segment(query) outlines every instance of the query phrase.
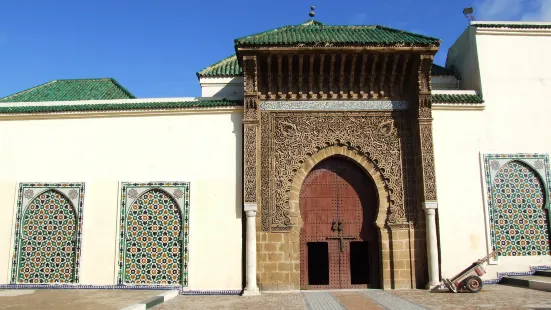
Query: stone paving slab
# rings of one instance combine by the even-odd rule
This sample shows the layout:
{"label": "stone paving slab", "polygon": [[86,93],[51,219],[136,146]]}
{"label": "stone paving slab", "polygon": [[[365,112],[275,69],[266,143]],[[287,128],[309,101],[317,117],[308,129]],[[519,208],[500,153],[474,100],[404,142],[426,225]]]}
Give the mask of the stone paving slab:
{"label": "stone paving slab", "polygon": [[551,309],[551,292],[538,291],[525,288],[502,285],[485,285],[480,293],[453,293],[447,292],[432,293],[425,290],[401,290],[391,291],[391,294],[408,300],[412,302],[430,309],[531,309]]}
{"label": "stone paving slab", "polygon": [[[47,290],[41,289],[39,290],[6,290],[0,291],[0,309],[8,309],[12,310],[21,309],[67,310],[71,309],[88,310],[118,310],[132,304],[137,303],[164,292],[157,290],[75,290],[61,289]],[[27,294],[20,294],[24,291]]]}
{"label": "stone paving slab", "polygon": [[367,298],[361,294],[357,292],[333,292],[332,294],[339,300],[346,310],[364,310],[368,309],[379,310],[385,309],[380,305],[375,302],[371,299]]}
{"label": "stone paving slab", "polygon": [[158,310],[178,309],[195,310],[203,309],[206,310],[230,309],[251,310],[302,310],[307,309],[305,301],[301,293],[264,293],[258,296],[245,297],[239,296],[179,296],[163,304],[156,306],[151,309]]}
{"label": "stone paving slab", "polygon": [[365,297],[372,300],[382,306],[386,309],[403,310],[425,310],[426,308],[420,305],[414,303],[410,301],[392,294],[390,291],[376,290],[368,290],[361,293],[365,296]]}
{"label": "stone paving slab", "polygon": [[305,300],[307,309],[332,310],[347,310],[336,297],[332,294],[328,292],[305,292],[301,294]]}

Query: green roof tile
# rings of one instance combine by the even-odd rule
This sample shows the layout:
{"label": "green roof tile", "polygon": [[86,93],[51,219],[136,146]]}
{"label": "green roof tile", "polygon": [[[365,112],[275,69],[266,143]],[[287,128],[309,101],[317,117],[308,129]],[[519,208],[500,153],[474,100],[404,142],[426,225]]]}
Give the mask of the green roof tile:
{"label": "green roof tile", "polygon": [[44,105],[34,106],[7,106],[0,107],[0,114],[21,114],[44,113],[77,112],[95,112],[106,111],[129,110],[148,110],[171,109],[194,108],[234,107],[243,105],[243,101],[227,100],[198,100],[196,101],[162,102],[114,103],[90,104],[68,105],[56,105],[48,106]]}
{"label": "green roof tile", "polygon": [[136,97],[122,86],[115,80],[111,78],[101,78],[99,79],[78,79],[56,80],[34,87],[0,99],[0,102],[34,102],[57,101],[97,100],[126,99],[132,99]]}
{"label": "green roof tile", "polygon": [[509,24],[505,23],[501,24],[484,24],[482,23],[480,24],[476,23],[478,24],[473,24],[472,26],[480,28],[497,28],[518,29],[551,29],[551,24]]}
{"label": "green roof tile", "polygon": [[[242,69],[239,64],[235,54],[222,60],[196,73],[198,77],[227,77],[242,76]],[[439,76],[443,76],[454,75],[452,71],[438,65],[433,64],[432,71],[432,75]]]}
{"label": "green roof tile", "polygon": [[421,35],[377,25],[369,26],[344,26],[328,25],[312,20],[299,25],[291,25],[278,28],[260,33],[239,38],[235,40],[235,47],[250,46],[270,46],[293,45],[299,44],[325,46],[329,44],[340,46],[408,46],[435,47],[440,45],[440,40],[436,38]]}
{"label": "green roof tile", "polygon": [[433,94],[432,99],[433,103],[450,104],[481,104],[485,102],[480,95],[460,94]]}

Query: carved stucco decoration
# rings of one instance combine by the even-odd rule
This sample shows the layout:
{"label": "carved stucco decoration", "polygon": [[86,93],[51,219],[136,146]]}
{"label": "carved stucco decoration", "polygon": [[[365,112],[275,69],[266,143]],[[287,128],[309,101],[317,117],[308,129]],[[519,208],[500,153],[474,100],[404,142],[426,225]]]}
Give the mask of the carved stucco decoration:
{"label": "carved stucco decoration", "polygon": [[256,56],[252,55],[243,56],[243,70],[245,79],[244,82],[244,90],[246,94],[249,93],[257,94],[257,60]]}
{"label": "carved stucco decoration", "polygon": [[418,84],[420,92],[430,92],[432,88],[431,83],[431,70],[434,57],[433,55],[428,55],[422,54],[420,56],[420,60],[418,72]]}
{"label": "carved stucco decoration", "polygon": [[258,111],[257,106],[258,108],[258,104],[256,96],[245,96],[244,99],[244,119],[247,120],[254,120],[258,119],[258,114],[257,116]]}
{"label": "carved stucco decoration", "polygon": [[437,201],[434,155],[432,128],[432,118],[431,75],[431,71],[434,55],[422,55],[420,57],[418,76],[419,95],[418,118],[419,133],[423,172],[424,198],[425,201]]}
{"label": "carved stucco decoration", "polygon": [[244,201],[250,203],[257,202],[257,153],[258,109],[257,82],[257,59],[255,55],[244,55],[243,59],[244,85],[244,116],[243,120],[244,126],[244,160]]}
{"label": "carved stucco decoration", "polygon": [[250,125],[246,124],[244,127],[244,140],[248,142],[244,144],[244,167],[245,165],[244,174],[244,198],[245,202],[256,202],[256,158],[256,137],[257,125]]}
{"label": "carved stucco decoration", "polygon": [[430,123],[426,124],[420,123],[420,135],[421,141],[422,159],[423,169],[424,185],[425,201],[437,201],[436,188],[436,180],[435,173],[434,154],[433,143],[432,126]]}
{"label": "carved stucco decoration", "polygon": [[[406,168],[402,163],[403,151],[401,144],[406,133],[402,124],[406,122],[405,113],[377,112],[363,113],[359,112],[309,113],[263,112],[261,116],[261,161],[262,228],[266,231],[286,231],[292,229],[288,203],[290,196],[291,183],[296,172],[304,161],[322,149],[335,145],[346,146],[372,162],[380,171],[390,195],[388,220],[388,224],[407,224],[403,178]],[[413,177],[409,176],[406,180],[413,181]]]}

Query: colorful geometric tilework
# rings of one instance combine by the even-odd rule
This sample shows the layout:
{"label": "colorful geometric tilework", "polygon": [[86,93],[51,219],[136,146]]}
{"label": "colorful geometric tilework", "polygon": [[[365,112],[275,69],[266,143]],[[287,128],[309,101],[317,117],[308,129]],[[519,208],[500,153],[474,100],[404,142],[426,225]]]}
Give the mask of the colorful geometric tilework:
{"label": "colorful geometric tilework", "polygon": [[78,283],[78,274],[82,220],[82,209],[84,194],[84,183],[59,183],[53,184],[31,183],[22,183],[19,188],[18,205],[15,234],[15,248],[12,263],[11,283],[53,284],[68,283]]}
{"label": "colorful geometric tilework", "polygon": [[120,235],[119,261],[119,284],[148,285],[178,285],[187,286],[188,237],[189,189],[189,183],[179,182],[154,182],[150,183],[122,183]]}
{"label": "colorful geometric tilework", "polygon": [[488,183],[490,230],[492,245],[494,249],[498,246],[503,247],[498,256],[520,256],[551,255],[549,224],[548,198],[549,194],[548,188],[549,184],[549,164],[547,155],[531,154],[519,154],[515,155],[484,155],[486,179]]}

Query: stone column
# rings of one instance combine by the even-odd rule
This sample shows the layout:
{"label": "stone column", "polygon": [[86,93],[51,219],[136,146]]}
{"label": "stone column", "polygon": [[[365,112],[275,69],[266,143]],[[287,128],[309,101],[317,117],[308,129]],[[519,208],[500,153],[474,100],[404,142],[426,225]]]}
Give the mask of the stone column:
{"label": "stone column", "polygon": [[427,289],[431,289],[440,284],[439,273],[438,258],[439,256],[438,251],[437,236],[436,217],[437,201],[432,201],[430,202],[424,202],[423,206],[426,216],[426,223],[427,253],[429,272],[429,281],[427,285]]}
{"label": "stone column", "polygon": [[432,127],[432,106],[431,83],[431,71],[434,55],[422,54],[420,56],[418,79],[418,105],[416,111],[416,132],[418,145],[417,159],[420,199],[426,214],[426,236],[429,276],[429,281],[427,288],[431,288],[438,284],[440,280],[439,272],[438,234],[436,223],[437,198],[434,155]]}
{"label": "stone column", "polygon": [[244,212],[246,215],[246,286],[243,293],[244,296],[258,295],[260,294],[256,279],[257,274],[256,249],[256,217],[258,202],[258,188],[257,183],[260,171],[256,168],[259,162],[258,158],[258,140],[259,124],[257,87],[256,82],[257,69],[256,56],[252,55],[243,55],[244,89],[244,95],[243,140],[244,147],[243,152],[244,161],[243,182]]}
{"label": "stone column", "polygon": [[246,286],[243,293],[243,296],[252,296],[260,294],[256,279],[256,223],[257,203],[245,203],[244,208],[246,215],[246,228],[247,232],[246,237]]}

